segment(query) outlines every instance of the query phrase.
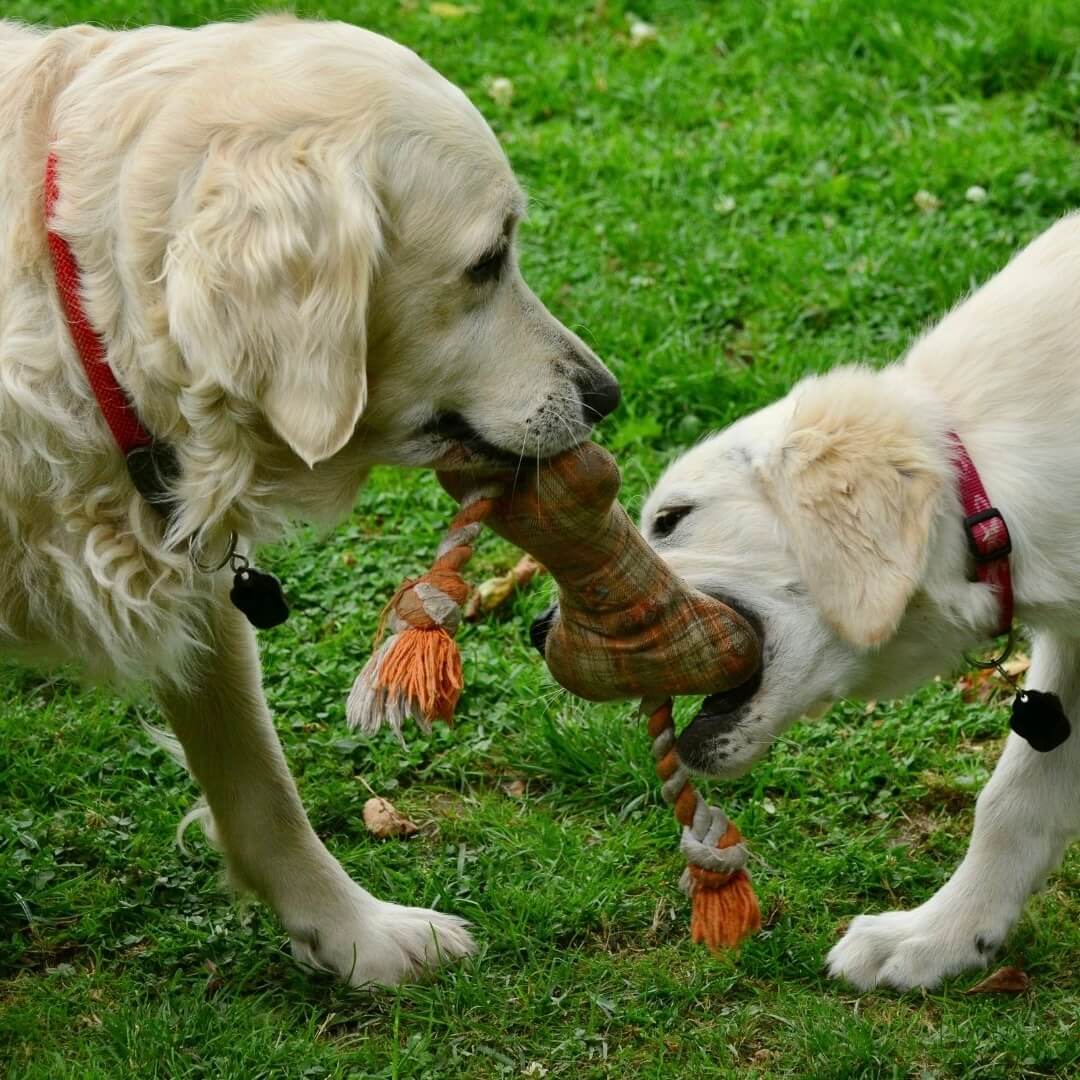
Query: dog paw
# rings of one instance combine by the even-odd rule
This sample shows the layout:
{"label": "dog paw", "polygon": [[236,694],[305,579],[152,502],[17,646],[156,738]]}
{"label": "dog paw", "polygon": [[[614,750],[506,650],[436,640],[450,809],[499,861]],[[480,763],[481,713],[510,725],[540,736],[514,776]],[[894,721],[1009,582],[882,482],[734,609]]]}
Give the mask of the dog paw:
{"label": "dog paw", "polygon": [[919,987],[934,988],[945,978],[968,970],[985,967],[1005,937],[1004,931],[992,933],[954,915],[924,908],[857,917],[841,940],[830,951],[826,960],[829,976],[846,980],[862,991],[883,986],[903,990]]}
{"label": "dog paw", "polygon": [[393,986],[418,979],[444,961],[469,955],[476,949],[465,920],[430,909],[395,905],[362,894],[349,911],[332,920],[309,926],[290,935],[293,957],[304,966],[327,972],[355,987],[370,985]]}

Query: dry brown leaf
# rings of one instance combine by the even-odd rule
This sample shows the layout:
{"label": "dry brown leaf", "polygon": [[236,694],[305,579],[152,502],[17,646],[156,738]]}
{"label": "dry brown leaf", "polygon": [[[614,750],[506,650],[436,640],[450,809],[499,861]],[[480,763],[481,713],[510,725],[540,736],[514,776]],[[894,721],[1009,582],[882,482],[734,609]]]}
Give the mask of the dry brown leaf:
{"label": "dry brown leaf", "polygon": [[[960,690],[965,700],[976,702],[986,702],[1001,695],[1010,695],[1014,692],[994,668],[980,668],[966,673],[956,682],[956,688]],[[1030,659],[1026,654],[1018,653],[1002,664],[1003,668],[1011,678],[1019,680],[1030,668]]]}
{"label": "dry brown leaf", "polygon": [[1020,969],[1012,966],[1003,966],[977,984],[966,991],[967,994],[990,993],[1019,994],[1023,992],[1028,988],[1030,981],[1029,977]]}
{"label": "dry brown leaf", "polygon": [[208,976],[204,989],[204,996],[208,997],[212,997],[220,991],[224,985],[224,981],[220,974],[218,966],[213,961],[208,959],[205,964]]}
{"label": "dry brown leaf", "polygon": [[782,896],[777,896],[769,910],[763,914],[762,921],[762,930],[772,929],[780,919],[785,909],[785,903]]}
{"label": "dry brown leaf", "polygon": [[1030,667],[1030,658],[1024,654],[1018,653],[1004,662],[1002,665],[1007,674],[1014,678],[1018,678],[1026,673]]}
{"label": "dry brown leaf", "polygon": [[993,669],[976,669],[960,677],[956,684],[956,688],[960,690],[964,699],[971,702],[986,702],[1006,688]]}
{"label": "dry brown leaf", "polygon": [[377,796],[366,800],[363,809],[363,819],[365,826],[372,835],[381,838],[401,836],[408,837],[418,832],[418,826],[395,808],[388,800]]}
{"label": "dry brown leaf", "polygon": [[473,622],[503,605],[514,595],[516,591],[525,587],[539,574],[543,572],[543,567],[529,555],[524,555],[512,569],[505,574],[487,580],[478,585],[470,596],[465,606],[464,617],[467,621]]}

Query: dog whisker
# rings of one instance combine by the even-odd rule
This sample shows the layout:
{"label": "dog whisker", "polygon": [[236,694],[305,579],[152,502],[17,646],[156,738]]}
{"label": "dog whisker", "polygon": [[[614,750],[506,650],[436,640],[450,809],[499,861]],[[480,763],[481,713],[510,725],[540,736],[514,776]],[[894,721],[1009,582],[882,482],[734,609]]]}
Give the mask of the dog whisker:
{"label": "dog whisker", "polygon": [[531,422],[531,418],[525,420],[522,438],[521,446],[519,450],[518,458],[511,487],[511,494],[516,493],[518,481],[524,458],[527,439]]}

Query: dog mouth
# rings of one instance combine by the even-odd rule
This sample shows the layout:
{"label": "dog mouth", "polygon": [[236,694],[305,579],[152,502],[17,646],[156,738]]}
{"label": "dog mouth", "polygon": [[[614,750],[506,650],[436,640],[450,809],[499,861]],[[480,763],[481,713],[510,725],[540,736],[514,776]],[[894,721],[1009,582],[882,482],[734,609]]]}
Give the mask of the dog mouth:
{"label": "dog mouth", "polygon": [[[760,665],[749,678],[738,686],[708,695],[703,701],[697,713],[678,737],[679,754],[689,763],[705,760],[705,750],[714,745],[717,737],[727,735],[744,719],[747,705],[761,689],[764,671]],[[529,639],[534,648],[544,656],[549,634],[559,616],[559,605],[555,603],[538,615],[529,626]],[[761,638],[763,631],[762,621],[758,616],[727,596],[710,594],[721,600],[744,618]]]}
{"label": "dog mouth", "polygon": [[749,716],[748,706],[761,687],[762,677],[760,669],[740,686],[707,696],[697,713],[676,738],[676,744],[679,756],[692,770],[709,775],[735,776],[744,770],[735,766],[733,754],[741,740],[737,732]]}
{"label": "dog mouth", "polygon": [[438,455],[437,467],[442,469],[469,468],[480,466],[513,466],[517,464],[520,455],[497,446],[484,437],[463,415],[455,411],[443,411],[435,414],[421,429],[421,434],[450,445]]}
{"label": "dog mouth", "polygon": [[740,709],[752,699],[762,687],[762,672],[760,666],[755,673],[745,682],[736,687],[706,696],[691,725],[701,721],[715,728],[725,725],[731,725]]}
{"label": "dog mouth", "polygon": [[564,422],[565,436],[555,438],[552,424],[531,427],[526,423],[517,450],[508,450],[498,445],[485,436],[464,416],[456,410],[439,411],[419,429],[420,436],[436,444],[436,450],[429,464],[440,470],[447,471],[518,468],[523,461],[541,462],[578,445],[589,438],[592,428],[582,423],[580,431],[576,431]]}

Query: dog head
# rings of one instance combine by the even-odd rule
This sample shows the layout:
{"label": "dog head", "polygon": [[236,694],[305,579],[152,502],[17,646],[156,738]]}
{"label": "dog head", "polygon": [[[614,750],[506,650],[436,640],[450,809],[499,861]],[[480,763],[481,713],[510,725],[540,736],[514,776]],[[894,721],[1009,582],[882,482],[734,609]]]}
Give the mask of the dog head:
{"label": "dog head", "polygon": [[698,588],[727,600],[762,627],[764,657],[760,684],[709,698],[679,740],[681,754],[694,769],[732,777],[746,770],[796,718],[819,712],[841,696],[885,697],[905,692],[955,661],[972,642],[970,611],[992,619],[993,599],[984,586],[966,581],[965,551],[942,430],[935,427],[932,407],[913,398],[892,374],[842,368],[827,376],[806,380],[787,397],[694,448],[668,468],[644,506],[641,530],[672,568]]}
{"label": "dog head", "polygon": [[494,134],[465,96],[406,49],[354,27],[272,21],[246,29],[263,37],[258,47],[236,48],[216,81],[209,77],[184,139],[201,150],[171,214],[177,226],[165,256],[164,279],[169,332],[204,399],[217,391],[307,468],[341,457],[351,475],[378,463],[456,468],[549,456],[580,442],[619,401],[618,384],[589,348],[551,315],[523,281],[516,259],[516,231],[527,204]]}

